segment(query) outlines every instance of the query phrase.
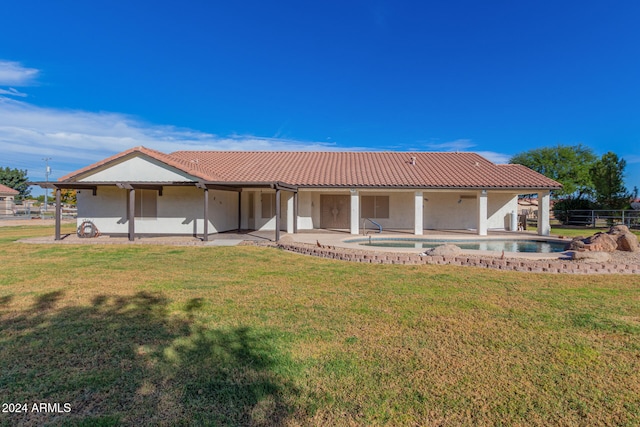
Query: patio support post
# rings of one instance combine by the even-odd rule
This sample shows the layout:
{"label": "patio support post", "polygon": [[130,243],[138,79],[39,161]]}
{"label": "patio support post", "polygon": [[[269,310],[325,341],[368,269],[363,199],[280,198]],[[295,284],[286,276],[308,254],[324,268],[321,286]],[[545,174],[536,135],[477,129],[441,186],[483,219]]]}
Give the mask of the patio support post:
{"label": "patio support post", "polygon": [[415,198],[414,221],[414,231],[415,235],[423,235],[423,191],[415,191]]}
{"label": "patio support post", "polygon": [[297,233],[298,229],[298,193],[296,190],[293,195],[293,215],[294,219],[293,228],[293,233]]}
{"label": "patio support post", "polygon": [[209,213],[209,197],[208,188],[204,187],[204,214],[203,237],[203,241],[208,241],[208,237]]}
{"label": "patio support post", "polygon": [[538,200],[537,231],[538,235],[546,236],[550,235],[550,193],[551,192],[547,191],[537,193]]}
{"label": "patio support post", "polygon": [[488,227],[487,212],[488,207],[487,200],[487,190],[481,190],[478,199],[478,224],[477,229],[478,235],[482,236],[486,236]]}
{"label": "patio support post", "polygon": [[128,223],[128,237],[129,241],[134,241],[135,237],[135,223],[134,225],[135,219],[135,189],[131,188],[128,191],[129,200]]}
{"label": "patio support post", "polygon": [[296,221],[295,210],[295,204],[294,197],[295,193],[289,193],[287,199],[287,220],[286,229],[287,233],[294,233],[294,225]]}
{"label": "patio support post", "polygon": [[61,192],[60,188],[55,188],[55,198],[56,202],[55,215],[55,240],[61,240]]}
{"label": "patio support post", "polygon": [[237,232],[240,233],[241,229],[241,225],[242,217],[241,212],[242,202],[241,198],[242,192],[238,192],[238,227]]}
{"label": "patio support post", "polygon": [[275,200],[276,206],[275,213],[276,217],[275,236],[275,240],[277,243],[280,239],[280,233],[281,217],[280,219],[281,211],[280,207],[281,199],[281,190],[276,188],[276,202]]}
{"label": "patio support post", "polygon": [[354,189],[350,189],[350,233],[353,235],[359,235],[359,224],[360,220],[359,207],[359,195],[358,190]]}

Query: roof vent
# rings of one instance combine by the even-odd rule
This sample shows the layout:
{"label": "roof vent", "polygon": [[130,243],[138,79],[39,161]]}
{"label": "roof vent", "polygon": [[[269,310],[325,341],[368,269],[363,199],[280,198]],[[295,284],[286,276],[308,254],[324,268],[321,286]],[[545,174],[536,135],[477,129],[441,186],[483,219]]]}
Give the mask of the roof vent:
{"label": "roof vent", "polygon": [[410,163],[411,165],[415,165],[416,163],[416,158],[415,156],[411,156],[410,159]]}

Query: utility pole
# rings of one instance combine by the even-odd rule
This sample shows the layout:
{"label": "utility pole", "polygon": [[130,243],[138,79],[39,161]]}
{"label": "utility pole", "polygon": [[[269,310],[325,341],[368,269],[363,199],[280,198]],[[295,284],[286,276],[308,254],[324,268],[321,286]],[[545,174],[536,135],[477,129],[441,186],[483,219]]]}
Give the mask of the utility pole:
{"label": "utility pole", "polygon": [[[50,159],[52,158],[49,157],[41,159],[44,160],[46,164],[45,175],[45,179],[48,184],[48,180],[50,173],[51,175],[51,168],[50,168],[48,163]],[[45,211],[49,210],[48,209],[48,188],[45,187]]]}

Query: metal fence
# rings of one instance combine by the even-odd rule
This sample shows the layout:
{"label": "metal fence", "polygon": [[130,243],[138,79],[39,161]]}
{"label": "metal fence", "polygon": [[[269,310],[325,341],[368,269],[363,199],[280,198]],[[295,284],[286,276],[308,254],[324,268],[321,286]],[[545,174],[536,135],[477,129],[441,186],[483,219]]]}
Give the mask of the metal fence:
{"label": "metal fence", "polygon": [[[0,212],[0,219],[21,219],[44,218],[53,218],[55,215],[55,206],[50,206],[46,209],[43,207],[38,206],[24,205],[17,203],[2,205],[3,208]],[[77,218],[77,209],[74,207],[69,207],[63,206],[61,213],[63,218]]]}
{"label": "metal fence", "polygon": [[640,211],[636,210],[568,210],[570,211],[556,212],[556,218],[560,220],[563,224],[599,228],[615,225],[625,225],[631,228],[640,228]]}

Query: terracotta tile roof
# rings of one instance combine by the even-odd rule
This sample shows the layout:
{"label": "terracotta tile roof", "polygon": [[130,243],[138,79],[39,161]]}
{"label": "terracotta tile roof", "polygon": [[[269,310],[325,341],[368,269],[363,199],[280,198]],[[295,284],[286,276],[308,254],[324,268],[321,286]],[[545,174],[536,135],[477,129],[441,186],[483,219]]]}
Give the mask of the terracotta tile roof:
{"label": "terracotta tile roof", "polygon": [[[530,188],[549,189],[560,188],[560,184],[521,165],[497,165],[474,153],[434,152],[256,152],[244,151],[182,151],[166,154],[138,146],[59,179],[71,180],[94,169],[139,152],[182,170],[202,180],[222,182],[281,182],[298,186],[321,187],[412,187],[435,188]],[[415,157],[415,165],[410,161]]]}
{"label": "terracotta tile roof", "polygon": [[[214,171],[225,181],[251,181],[270,182],[279,181],[298,186],[354,186],[453,188],[559,188],[560,184],[521,165],[497,165],[474,153],[434,152],[251,152],[226,151],[179,151],[169,155],[175,158],[196,162],[207,170]],[[415,157],[415,164],[411,164],[411,157]]]}
{"label": "terracotta tile roof", "polygon": [[0,192],[1,194],[10,195],[15,195],[19,194],[19,191],[16,190],[2,184],[0,184]]}

